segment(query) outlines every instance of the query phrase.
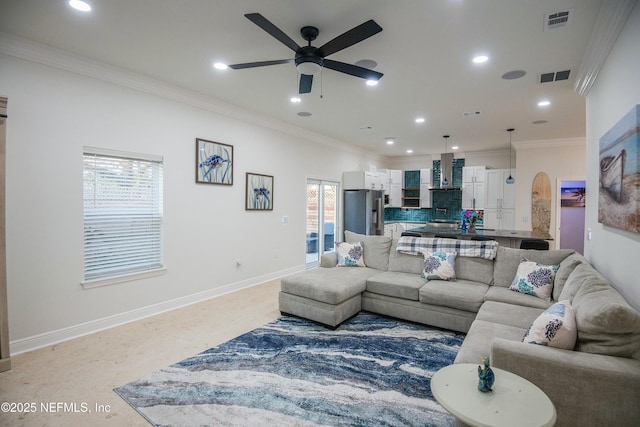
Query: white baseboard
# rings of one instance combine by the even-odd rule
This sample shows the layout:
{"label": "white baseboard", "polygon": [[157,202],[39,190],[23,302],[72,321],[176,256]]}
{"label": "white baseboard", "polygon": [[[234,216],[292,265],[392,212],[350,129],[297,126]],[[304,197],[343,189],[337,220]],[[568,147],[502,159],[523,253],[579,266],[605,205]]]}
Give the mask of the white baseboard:
{"label": "white baseboard", "polygon": [[209,290],[144,307],[115,315],[68,327],[9,342],[9,347],[12,356],[42,348],[87,335],[169,311],[204,301],[246,288],[254,286],[304,270],[306,266],[299,266],[283,270],[233,283]]}

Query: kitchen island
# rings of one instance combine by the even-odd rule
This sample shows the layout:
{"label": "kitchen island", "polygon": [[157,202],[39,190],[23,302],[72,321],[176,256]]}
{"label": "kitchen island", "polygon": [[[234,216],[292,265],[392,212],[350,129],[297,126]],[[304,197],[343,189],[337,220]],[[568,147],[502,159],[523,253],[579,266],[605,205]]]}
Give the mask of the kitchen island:
{"label": "kitchen island", "polygon": [[461,239],[470,239],[475,236],[487,237],[498,241],[500,245],[514,248],[518,248],[522,239],[539,239],[551,241],[554,240],[550,234],[523,230],[506,230],[478,228],[474,231],[464,231],[459,228],[445,227],[420,226],[406,230],[409,232],[417,233],[424,237],[434,237],[434,235],[446,235]]}

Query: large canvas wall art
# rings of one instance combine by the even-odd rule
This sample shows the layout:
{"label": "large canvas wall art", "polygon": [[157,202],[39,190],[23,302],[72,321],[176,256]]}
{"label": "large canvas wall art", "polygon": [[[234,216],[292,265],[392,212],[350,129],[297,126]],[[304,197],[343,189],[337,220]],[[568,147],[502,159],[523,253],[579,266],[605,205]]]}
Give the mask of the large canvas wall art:
{"label": "large canvas wall art", "polygon": [[218,184],[227,185],[233,185],[233,146],[203,139],[196,139],[196,183]]}
{"label": "large canvas wall art", "polygon": [[599,161],[600,170],[599,189],[598,220],[601,224],[635,232],[640,232],[640,105],[636,105],[617,123],[606,133],[601,137],[599,146],[600,150]]}

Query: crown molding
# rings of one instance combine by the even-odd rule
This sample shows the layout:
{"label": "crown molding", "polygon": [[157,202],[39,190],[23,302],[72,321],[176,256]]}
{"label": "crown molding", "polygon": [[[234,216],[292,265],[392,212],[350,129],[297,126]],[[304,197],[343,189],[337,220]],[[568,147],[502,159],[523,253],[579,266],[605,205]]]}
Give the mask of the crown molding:
{"label": "crown molding", "polygon": [[574,90],[582,96],[586,96],[589,92],[624,26],[635,5],[638,0],[604,0],[602,4],[592,31],[587,48],[583,56],[581,64],[578,69],[574,86]]}
{"label": "crown molding", "polygon": [[164,98],[205,110],[227,117],[243,121],[317,143],[329,146],[333,148],[358,154],[376,154],[364,149],[346,144],[340,141],[312,131],[298,127],[277,119],[271,118],[199,93],[192,91],[134,72],[113,66],[23,38],[8,33],[0,32],[0,52],[11,56],[107,82]]}
{"label": "crown molding", "polygon": [[566,138],[568,139],[544,140],[539,140],[525,141],[513,142],[513,145],[516,150],[521,149],[550,149],[562,147],[586,147],[586,138]]}

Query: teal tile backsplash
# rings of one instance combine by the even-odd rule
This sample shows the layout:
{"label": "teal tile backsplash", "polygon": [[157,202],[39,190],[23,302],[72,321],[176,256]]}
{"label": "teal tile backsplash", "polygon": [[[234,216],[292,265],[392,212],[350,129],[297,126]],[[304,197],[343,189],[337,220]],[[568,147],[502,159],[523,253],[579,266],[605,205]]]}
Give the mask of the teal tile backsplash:
{"label": "teal tile backsplash", "polygon": [[[450,219],[459,220],[461,217],[461,208],[462,194],[461,190],[448,190],[444,191],[432,191],[432,208],[428,209],[385,208],[384,213],[384,218],[386,222],[395,221],[406,221],[425,222],[435,219]],[[462,169],[465,163],[465,159],[454,159],[453,168],[453,187],[460,188],[462,185]],[[418,188],[420,184],[420,176],[419,171],[405,171],[404,175],[406,188]],[[440,181],[440,160],[433,160],[433,172],[432,176],[434,188],[438,188]]]}

